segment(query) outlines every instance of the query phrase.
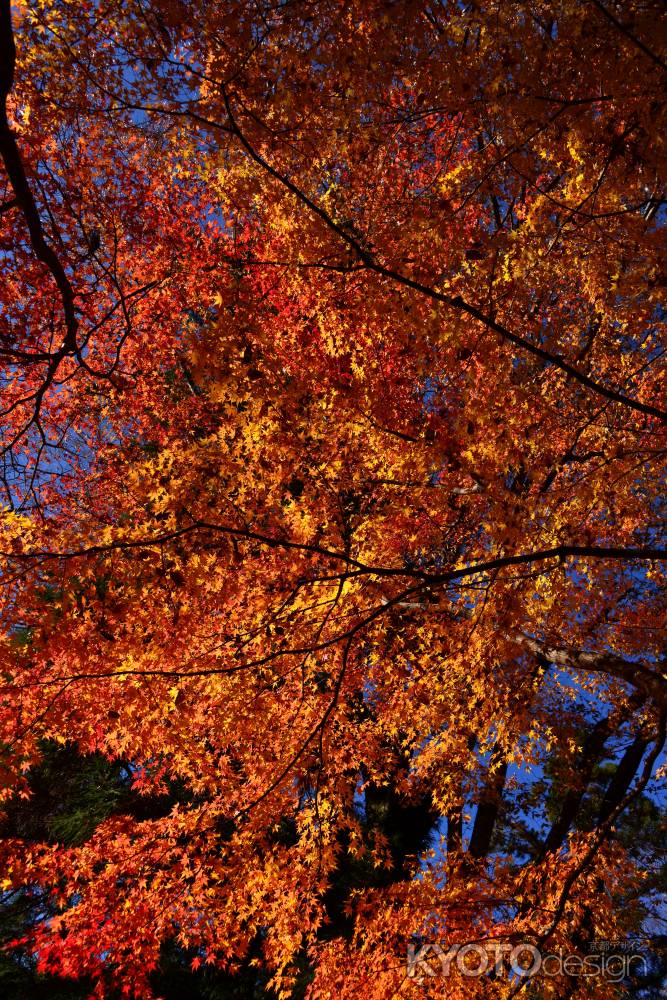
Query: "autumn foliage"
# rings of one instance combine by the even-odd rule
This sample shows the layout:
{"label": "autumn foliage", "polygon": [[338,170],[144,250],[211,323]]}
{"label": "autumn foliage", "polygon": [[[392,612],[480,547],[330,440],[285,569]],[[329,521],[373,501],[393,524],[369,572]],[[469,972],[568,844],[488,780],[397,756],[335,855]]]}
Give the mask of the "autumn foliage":
{"label": "autumn foliage", "polygon": [[[23,900],[31,914],[7,944],[54,978],[79,980],[96,996],[158,997],[168,949],[178,949],[184,969],[247,984],[221,996],[394,997],[617,998],[620,985],[605,978],[518,978],[504,966],[491,976],[417,977],[405,967],[410,942],[528,942],[541,949],[584,953],[588,941],[642,935],[655,872],[640,830],[623,836],[641,804],[656,820],[665,738],[665,371],[667,20],[658,0],[529,0],[522,2],[158,0],[3,0],[0,45],[0,346],[2,429],[0,771],[2,786],[0,910]],[[76,837],[22,820],[39,800],[34,777],[54,747],[120,782],[117,797]]]}

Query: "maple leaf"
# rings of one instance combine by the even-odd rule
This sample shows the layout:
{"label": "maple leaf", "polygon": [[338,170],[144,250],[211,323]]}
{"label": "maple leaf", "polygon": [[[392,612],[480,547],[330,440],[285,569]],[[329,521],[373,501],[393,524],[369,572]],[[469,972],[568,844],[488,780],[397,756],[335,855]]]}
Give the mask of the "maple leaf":
{"label": "maple leaf", "polygon": [[[593,939],[618,940],[641,931],[658,878],[660,759],[665,738],[664,615],[664,184],[664,22],[650,4],[597,2],[345,4],[110,2],[103,17],[73,0],[31,0],[1,7],[0,151],[3,280],[0,319],[2,421],[0,776],[3,900],[18,970],[81,979],[98,992],[150,998],[175,982],[235,984],[239,992],[320,997],[417,995],[405,943],[519,943],[583,954]],[[454,1000],[516,991],[512,976],[468,977],[454,960],[443,990]],[[582,997],[591,984],[563,976],[538,980],[534,989]],[[595,995],[611,998],[617,986],[600,975]]]}

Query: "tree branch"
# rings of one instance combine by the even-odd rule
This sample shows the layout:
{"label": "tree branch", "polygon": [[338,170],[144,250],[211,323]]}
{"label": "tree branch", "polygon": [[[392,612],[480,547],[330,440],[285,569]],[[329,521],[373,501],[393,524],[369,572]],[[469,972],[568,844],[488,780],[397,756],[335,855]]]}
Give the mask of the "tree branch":
{"label": "tree branch", "polygon": [[633,662],[610,652],[600,652],[596,653],[574,650],[567,647],[550,647],[524,634],[519,641],[535,655],[543,665],[552,664],[570,669],[606,674],[617,677],[651,697],[659,703],[663,703],[667,697],[667,678],[653,670],[650,665],[640,662]]}
{"label": "tree branch", "polygon": [[600,0],[590,0],[593,4],[603,15],[614,26],[638,48],[653,61],[664,70],[667,71],[667,64],[635,35],[631,32],[629,28],[616,18],[607,7],[604,6]]}
{"label": "tree branch", "polygon": [[11,0],[0,0],[0,153],[17,200],[26,222],[35,256],[49,269],[59,290],[65,318],[66,333],[62,346],[53,356],[59,360],[69,353],[76,353],[78,324],[74,306],[75,294],[61,262],[46,240],[38,210],[25,171],[14,133],[9,123],[7,112],[7,101],[14,82],[16,51],[11,19]]}
{"label": "tree branch", "polygon": [[275,168],[252,146],[239,126],[231,108],[229,99],[223,87],[222,92],[230,124],[230,130],[237,138],[252,160],[289,191],[343,241],[359,258],[367,269],[388,278],[401,285],[412,289],[431,299],[471,316],[515,346],[556,367],[593,392],[611,401],[619,403],[647,416],[652,416],[667,423],[667,412],[651,405],[639,402],[613,389],[608,388],[574,367],[560,355],[549,352],[498,323],[494,318],[460,296],[449,296],[402,273],[379,263],[373,257],[346,228],[334,221],[332,217],[287,177]]}

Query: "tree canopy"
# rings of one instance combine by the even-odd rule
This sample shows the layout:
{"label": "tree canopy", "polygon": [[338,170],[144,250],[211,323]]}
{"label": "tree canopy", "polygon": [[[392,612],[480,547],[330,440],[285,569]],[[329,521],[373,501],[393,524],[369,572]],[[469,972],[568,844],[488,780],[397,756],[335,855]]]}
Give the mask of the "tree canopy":
{"label": "tree canopy", "polygon": [[454,962],[446,978],[406,966],[409,947],[493,943],[584,955],[588,943],[664,934],[659,841],[664,834],[665,652],[665,373],[667,18],[658,0],[529,0],[525,2],[189,0],[2,0],[0,28],[0,388],[2,468],[0,758],[1,910],[17,992],[34,973],[98,996],[452,997],[614,998],[632,983],[570,975],[522,977],[505,964],[476,977]]}

